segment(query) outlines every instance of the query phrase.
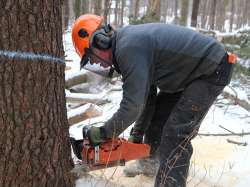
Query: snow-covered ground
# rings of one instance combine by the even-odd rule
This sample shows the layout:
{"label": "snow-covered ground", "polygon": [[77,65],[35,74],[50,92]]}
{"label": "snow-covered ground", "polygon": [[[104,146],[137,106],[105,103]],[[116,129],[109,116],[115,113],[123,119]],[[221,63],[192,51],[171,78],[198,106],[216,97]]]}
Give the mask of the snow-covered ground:
{"label": "snow-covered ground", "polygon": [[[188,186],[211,187],[209,186],[238,187],[246,187],[250,186],[250,135],[246,136],[198,136],[192,141],[194,146],[194,152],[190,169],[190,175],[188,181]],[[225,133],[230,134],[229,130],[235,133],[250,132],[250,116],[249,112],[237,105],[228,104],[228,101],[221,99],[218,103],[213,105],[208,113],[201,126],[200,133],[205,134],[212,134]],[[141,175],[136,177],[130,178],[125,177],[122,171],[123,167],[116,167],[93,172],[87,177],[78,180],[76,184],[77,187],[97,186],[129,186],[133,187],[146,186],[153,186],[154,179],[146,177]],[[103,113],[102,116],[86,120],[70,127],[70,135],[78,139],[82,138],[81,130],[84,125],[100,122],[100,125],[111,117],[114,112],[119,108],[119,104],[122,96],[122,91],[104,91],[102,96],[113,102],[100,106]],[[67,66],[69,66],[73,69],[66,71],[66,78],[78,73],[79,73],[79,65],[80,59],[74,51],[71,41],[71,37],[70,32],[66,32],[64,36],[64,43],[67,61]],[[247,96],[248,94],[243,90],[236,89],[239,98],[248,100]],[[247,146],[241,146],[229,143],[228,140],[247,143]],[[122,136],[128,137],[129,133],[129,129],[127,129]],[[110,89],[110,85],[101,86],[105,90]],[[121,87],[121,82],[117,81],[115,87]],[[229,93],[231,88],[226,88]]]}

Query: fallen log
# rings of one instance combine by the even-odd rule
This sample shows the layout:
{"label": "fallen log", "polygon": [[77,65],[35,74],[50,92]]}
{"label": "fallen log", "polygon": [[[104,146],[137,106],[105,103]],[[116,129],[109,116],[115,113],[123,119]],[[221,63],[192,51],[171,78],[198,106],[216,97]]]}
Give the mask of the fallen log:
{"label": "fallen log", "polygon": [[102,115],[102,110],[97,106],[93,104],[88,104],[84,105],[75,109],[70,110],[67,114],[68,116],[68,121],[69,125],[72,125],[80,122],[90,118],[97,117]]}
{"label": "fallen log", "polygon": [[67,85],[65,85],[67,89],[73,86],[87,82],[88,76],[86,72],[84,71],[80,71],[78,72],[74,72],[66,74],[65,79],[65,84]]}
{"label": "fallen log", "polygon": [[104,94],[86,94],[76,93],[72,93],[68,91],[66,91],[66,99],[67,103],[75,103],[82,104],[91,103],[100,105],[103,104],[111,102],[109,100],[104,98]]}

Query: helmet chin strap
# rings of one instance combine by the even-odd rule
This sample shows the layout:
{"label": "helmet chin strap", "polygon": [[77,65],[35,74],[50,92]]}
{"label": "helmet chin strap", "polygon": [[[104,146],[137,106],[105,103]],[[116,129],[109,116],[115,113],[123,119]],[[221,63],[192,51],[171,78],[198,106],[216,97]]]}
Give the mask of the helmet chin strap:
{"label": "helmet chin strap", "polygon": [[113,74],[115,69],[109,62],[93,52],[94,51],[90,48],[86,48],[85,50],[85,54],[82,58],[80,62],[80,69],[84,68],[84,67],[88,62],[90,59],[91,55],[92,55],[99,59],[100,60],[106,65],[110,67],[109,75],[107,75],[111,78]]}

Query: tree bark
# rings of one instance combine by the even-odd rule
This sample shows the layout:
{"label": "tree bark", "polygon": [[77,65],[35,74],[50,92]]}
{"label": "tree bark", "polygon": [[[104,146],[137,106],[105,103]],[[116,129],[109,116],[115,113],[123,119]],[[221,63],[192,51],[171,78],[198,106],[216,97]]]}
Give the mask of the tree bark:
{"label": "tree bark", "polygon": [[216,16],[216,29],[221,30],[219,31],[224,31],[225,18],[226,14],[226,1],[224,0],[220,0],[222,1],[218,1],[217,5],[218,3],[217,8],[218,12]]}
{"label": "tree bark", "polygon": [[149,0],[149,2],[147,12],[147,16],[149,16],[156,20],[156,21],[160,21],[161,9],[160,10],[161,4],[161,0]]}
{"label": "tree bark", "polygon": [[120,25],[123,26],[124,24],[123,20],[124,18],[124,9],[126,5],[126,0],[122,0],[121,5],[120,19]]}
{"label": "tree bark", "polygon": [[187,0],[183,1],[182,0],[181,9],[181,13],[180,24],[184,26],[188,25],[187,24],[188,10],[189,1],[185,1]]}
{"label": "tree bark", "polygon": [[196,27],[197,25],[197,19],[199,7],[200,0],[194,0],[193,3],[192,12],[191,21],[191,25],[192,27]]}
{"label": "tree bark", "polygon": [[234,17],[235,11],[235,1],[233,0],[231,0],[231,9],[230,22],[230,32],[232,32],[233,28]]}
{"label": "tree bark", "polygon": [[212,0],[211,12],[210,17],[210,29],[213,30],[214,30],[215,26],[215,22],[216,12],[217,1],[216,0]]}
{"label": "tree bark", "polygon": [[140,0],[135,0],[134,13],[134,19],[138,19],[139,14],[139,10]]}
{"label": "tree bark", "polygon": [[110,11],[111,5],[111,0],[104,0],[104,11],[103,18],[104,16],[104,21],[107,25],[108,21],[108,16]]}
{"label": "tree bark", "polygon": [[94,8],[94,13],[97,15],[101,15],[102,11],[102,0],[95,0],[94,3],[95,3]]}
{"label": "tree bark", "polygon": [[[0,0],[0,47],[1,51],[6,51],[0,53],[0,155],[0,187],[15,187],[19,186],[32,187],[74,187],[74,180],[69,171],[73,168],[70,146],[68,139],[69,135],[68,128],[64,87],[65,87],[64,74],[65,65],[60,60],[53,58],[49,58],[48,55],[59,58],[64,56],[62,37],[61,0],[39,1],[30,1]],[[38,58],[37,54],[44,54]],[[18,51],[17,55],[14,51]]]}

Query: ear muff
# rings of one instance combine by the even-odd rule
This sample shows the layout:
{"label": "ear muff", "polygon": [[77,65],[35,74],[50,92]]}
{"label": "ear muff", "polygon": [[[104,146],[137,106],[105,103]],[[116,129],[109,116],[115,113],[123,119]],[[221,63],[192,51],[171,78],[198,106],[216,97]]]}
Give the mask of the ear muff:
{"label": "ear muff", "polygon": [[94,33],[93,34],[91,42],[92,46],[102,50],[109,49],[111,46],[111,37],[107,34],[103,28],[98,30]]}

